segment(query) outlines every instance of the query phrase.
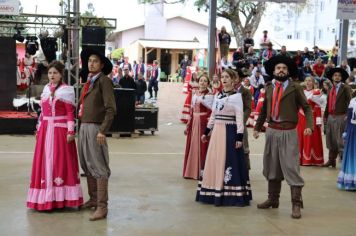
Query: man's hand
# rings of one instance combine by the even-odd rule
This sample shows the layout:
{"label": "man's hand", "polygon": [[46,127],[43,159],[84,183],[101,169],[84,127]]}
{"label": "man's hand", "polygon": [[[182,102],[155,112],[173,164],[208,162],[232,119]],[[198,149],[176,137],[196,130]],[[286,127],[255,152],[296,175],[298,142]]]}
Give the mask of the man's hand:
{"label": "man's hand", "polygon": [[236,141],[235,146],[236,149],[238,149],[242,147],[243,143],[239,141]]}
{"label": "man's hand", "polygon": [[304,131],[304,135],[308,136],[312,134],[312,130],[310,128],[306,128]]}
{"label": "man's hand", "polygon": [[256,140],[259,136],[259,132],[257,131],[253,131],[253,136]]}
{"label": "man's hand", "polygon": [[208,142],[207,136],[205,134],[201,136],[201,141],[204,143]]}
{"label": "man's hand", "polygon": [[100,131],[97,135],[97,142],[100,146],[101,145],[105,144],[106,138],[105,134],[102,134]]}

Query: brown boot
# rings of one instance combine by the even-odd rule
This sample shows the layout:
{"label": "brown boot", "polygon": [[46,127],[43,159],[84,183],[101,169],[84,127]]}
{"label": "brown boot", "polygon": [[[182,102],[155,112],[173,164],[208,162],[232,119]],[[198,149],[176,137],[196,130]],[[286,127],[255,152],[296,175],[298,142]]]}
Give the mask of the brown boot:
{"label": "brown boot", "polygon": [[257,204],[257,208],[262,209],[267,209],[271,207],[274,208],[278,208],[279,206],[279,200],[281,188],[281,181],[276,181],[269,181],[268,184],[268,199],[264,202],[260,204]]}
{"label": "brown boot", "polygon": [[97,197],[98,201],[97,202],[97,206],[96,210],[92,215],[90,218],[91,221],[94,221],[106,218],[108,211],[108,207],[107,209],[108,203],[108,179],[104,178],[101,178],[97,180],[98,191],[97,192]]}
{"label": "brown boot", "polygon": [[299,209],[303,208],[303,204],[301,192],[302,190],[302,186],[291,186],[291,190],[292,208],[292,212],[291,216],[293,219],[297,219],[301,218],[301,210]]}
{"label": "brown boot", "polygon": [[338,153],[334,151],[329,150],[329,160],[323,165],[321,166],[326,167],[332,166],[330,167],[334,168],[336,167],[336,160]]}
{"label": "brown boot", "polygon": [[96,209],[97,203],[97,180],[93,177],[89,175],[87,177],[88,192],[89,196],[90,197],[88,201],[84,203],[81,207],[83,209],[91,209],[95,207]]}

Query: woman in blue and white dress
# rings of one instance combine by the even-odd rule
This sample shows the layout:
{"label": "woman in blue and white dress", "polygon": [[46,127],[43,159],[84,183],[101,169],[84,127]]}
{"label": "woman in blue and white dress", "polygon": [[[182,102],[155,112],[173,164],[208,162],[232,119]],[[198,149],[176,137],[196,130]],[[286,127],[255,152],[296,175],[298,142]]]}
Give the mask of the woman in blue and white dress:
{"label": "woman in blue and white dress", "polygon": [[226,68],[221,76],[221,81],[223,85],[223,90],[215,95],[211,114],[206,131],[201,138],[206,143],[208,134],[211,134],[202,180],[199,182],[196,197],[196,201],[215,205],[216,206],[247,206],[252,198],[248,173],[246,166],[242,144],[244,130],[243,113],[243,104],[241,94],[235,91],[234,87],[238,74],[234,71]]}
{"label": "woman in blue and white dress", "polygon": [[342,165],[340,172],[339,172],[337,184],[339,189],[348,190],[356,190],[356,97],[350,101],[350,104],[348,110],[347,123],[346,130],[343,135],[345,142]]}

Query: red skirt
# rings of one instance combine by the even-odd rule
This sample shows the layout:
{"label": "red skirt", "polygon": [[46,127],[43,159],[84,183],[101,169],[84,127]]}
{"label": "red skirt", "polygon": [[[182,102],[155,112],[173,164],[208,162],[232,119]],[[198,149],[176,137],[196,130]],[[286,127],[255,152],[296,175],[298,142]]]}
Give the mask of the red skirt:
{"label": "red skirt", "polygon": [[314,129],[312,135],[308,136],[303,134],[306,127],[306,120],[304,115],[299,112],[298,115],[298,119],[299,119],[297,127],[300,157],[300,165],[320,165],[324,164],[323,152],[322,137],[321,126],[316,125],[315,118],[314,119]]}

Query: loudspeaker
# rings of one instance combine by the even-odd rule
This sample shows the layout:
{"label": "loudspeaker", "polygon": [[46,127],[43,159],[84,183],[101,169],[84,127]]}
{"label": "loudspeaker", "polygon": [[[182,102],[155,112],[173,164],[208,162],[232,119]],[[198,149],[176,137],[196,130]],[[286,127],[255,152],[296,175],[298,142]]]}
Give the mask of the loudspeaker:
{"label": "loudspeaker", "polygon": [[82,45],[96,45],[105,46],[105,42],[106,32],[105,28],[99,27],[83,27],[82,30]]}
{"label": "loudspeaker", "polygon": [[97,51],[103,55],[105,55],[105,45],[88,45],[82,44],[82,50],[84,50],[88,48],[93,49]]}
{"label": "loudspeaker", "polygon": [[16,42],[13,38],[9,37],[0,37],[0,58],[5,59],[0,62],[0,92],[1,96],[0,103],[0,110],[12,110],[13,108],[12,102],[16,95],[16,82],[17,78],[16,75],[17,71],[16,50]]}
{"label": "loudspeaker", "polygon": [[115,88],[114,91],[116,103],[117,113],[115,117],[112,125],[110,129],[110,132],[124,132],[131,133],[134,131],[135,125],[135,90],[133,89]]}

